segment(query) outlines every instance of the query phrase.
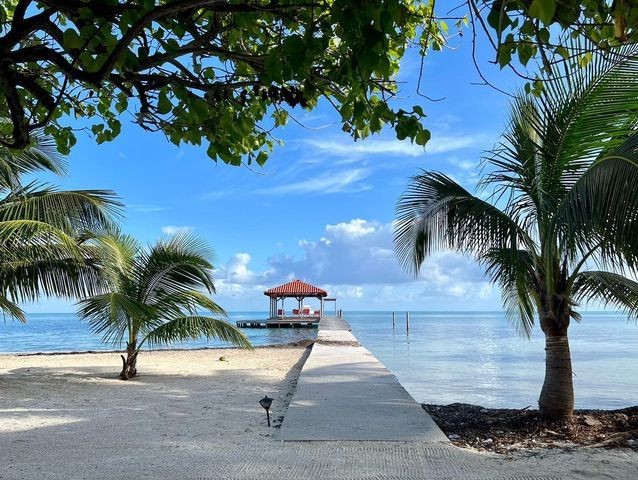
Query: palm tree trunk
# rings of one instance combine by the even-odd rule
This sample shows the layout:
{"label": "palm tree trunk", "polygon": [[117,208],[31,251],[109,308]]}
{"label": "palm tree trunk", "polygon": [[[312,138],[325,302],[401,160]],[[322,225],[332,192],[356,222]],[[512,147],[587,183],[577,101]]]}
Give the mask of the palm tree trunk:
{"label": "palm tree trunk", "polygon": [[121,355],[123,366],[122,370],[119,375],[120,380],[127,380],[131,379],[135,377],[137,372],[136,367],[137,358],[139,351],[136,347],[136,342],[128,343],[127,341],[127,356]]}
{"label": "palm tree trunk", "polygon": [[574,406],[574,397],[571,360],[569,345],[566,329],[563,335],[555,335],[546,331],[546,365],[545,378],[539,400],[539,408],[541,416],[545,418],[566,421],[571,418]]}

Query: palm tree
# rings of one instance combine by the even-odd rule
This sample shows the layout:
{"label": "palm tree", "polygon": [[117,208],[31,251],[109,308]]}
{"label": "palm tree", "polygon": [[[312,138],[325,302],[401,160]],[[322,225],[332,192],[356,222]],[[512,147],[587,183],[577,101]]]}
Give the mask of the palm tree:
{"label": "palm tree", "polygon": [[60,175],[65,173],[66,165],[63,159],[56,153],[54,144],[50,138],[39,132],[34,133],[31,147],[19,152],[0,147],[0,312],[23,322],[27,319],[17,303],[35,301],[42,295],[76,298],[96,293],[100,289],[99,273],[93,260],[92,251],[82,244],[82,238],[86,233],[112,228],[120,206],[112,192],[99,190],[60,191],[49,185],[23,182],[23,176],[41,173]]}
{"label": "palm tree", "polygon": [[513,101],[509,125],[501,141],[484,160],[485,175],[482,184],[489,194],[486,200],[471,193],[443,173],[424,171],[413,177],[397,204],[394,240],[397,256],[406,269],[416,274],[427,256],[435,250],[452,249],[473,257],[484,267],[491,280],[500,286],[504,308],[511,322],[528,337],[537,318],[546,340],[546,364],[545,379],[539,399],[539,408],[543,417],[566,420],[572,415],[574,400],[568,333],[571,319],[580,320],[576,309],[579,304],[592,301],[623,309],[634,320],[638,315],[638,283],[625,275],[636,276],[638,264],[638,65],[637,46],[621,54],[596,57],[585,69],[565,64],[564,71],[546,80],[542,94],[537,97],[522,94]]}
{"label": "palm tree", "polygon": [[108,293],[94,296],[79,302],[79,315],[86,319],[94,332],[102,335],[104,341],[119,344],[126,342],[126,357],[122,355],[123,368],[118,378],[125,380],[135,377],[138,353],[146,343],[149,347],[166,346],[178,342],[201,337],[214,338],[245,348],[251,348],[249,341],[240,330],[221,319],[200,314],[199,310],[205,310],[218,317],[225,318],[225,312],[203,290],[209,294],[215,292],[212,274],[213,267],[207,259],[209,253],[206,244],[192,235],[180,234],[161,241],[147,249],[143,249],[132,237],[120,234],[97,236],[95,243],[102,255],[103,273],[109,286]]}

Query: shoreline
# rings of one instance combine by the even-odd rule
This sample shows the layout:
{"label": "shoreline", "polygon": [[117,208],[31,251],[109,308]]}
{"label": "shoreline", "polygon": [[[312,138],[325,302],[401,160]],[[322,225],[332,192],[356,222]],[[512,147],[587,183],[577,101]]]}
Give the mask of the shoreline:
{"label": "shoreline", "polygon": [[[0,356],[15,357],[46,356],[71,355],[98,354],[117,354],[126,353],[125,349],[117,350],[94,350],[72,351],[63,351],[13,352],[0,352]],[[251,351],[245,349],[241,349],[235,346],[216,346],[214,347],[201,347],[169,348],[157,348],[150,350],[143,349],[140,351],[144,353],[165,352],[182,352],[195,351],[218,350],[240,350]],[[251,350],[276,348],[306,348],[312,345],[316,340],[308,340],[277,344],[261,345],[253,346]]]}
{"label": "shoreline", "polygon": [[[609,474],[620,480],[634,480],[638,453],[630,449],[562,449],[522,450],[501,455],[448,445],[434,447],[416,442],[280,442],[278,432],[310,349],[299,346],[282,348],[169,350],[147,352],[139,358],[137,378],[127,381],[119,381],[120,358],[108,352],[30,356],[0,355],[0,450],[3,454],[0,476],[7,479],[40,478],[45,471],[48,479],[121,478],[128,477],[134,464],[139,479],[198,478],[278,478],[286,479],[309,478],[343,480],[365,473],[372,479],[394,473],[396,477],[422,478],[425,473],[422,459],[436,455],[437,461],[428,467],[428,478],[457,478],[464,471],[486,472],[485,478],[513,478],[514,472],[522,478],[538,468],[538,459],[542,457],[544,466],[538,478],[572,478],[582,480]],[[272,427],[268,429],[264,412],[258,402],[265,394],[274,399],[271,410]]]}
{"label": "shoreline", "polygon": [[[254,346],[251,351],[233,346],[221,347],[205,347],[161,348],[140,351],[144,354],[143,359],[147,354],[191,352],[204,352],[217,350],[226,352],[239,351],[249,352],[253,351],[275,349],[308,349],[316,343],[323,344],[331,344],[329,342],[315,338],[286,343]],[[72,351],[38,352],[0,352],[0,359],[5,358],[49,357],[68,356],[97,355],[97,356],[113,354],[119,355],[126,352],[123,350],[94,350]],[[538,412],[538,408],[529,406],[521,409],[510,407],[488,407],[467,403],[460,400],[447,403],[432,403],[420,402],[415,400],[426,412],[430,413],[427,407],[450,407],[458,405],[462,406],[473,407],[491,412],[497,411],[523,412],[521,411]],[[576,408],[573,412],[619,412],[627,409],[638,408],[638,404],[615,408]],[[0,364],[0,375],[2,375],[2,364]]]}

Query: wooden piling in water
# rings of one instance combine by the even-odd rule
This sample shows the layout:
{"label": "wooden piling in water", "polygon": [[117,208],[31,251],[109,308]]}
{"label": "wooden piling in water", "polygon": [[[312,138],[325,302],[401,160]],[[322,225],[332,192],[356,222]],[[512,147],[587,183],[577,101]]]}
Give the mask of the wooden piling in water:
{"label": "wooden piling in water", "polygon": [[392,325],[394,331],[395,328],[395,312],[392,312]]}
{"label": "wooden piling in water", "polygon": [[409,312],[406,312],[406,332],[409,332],[409,324],[410,316]]}

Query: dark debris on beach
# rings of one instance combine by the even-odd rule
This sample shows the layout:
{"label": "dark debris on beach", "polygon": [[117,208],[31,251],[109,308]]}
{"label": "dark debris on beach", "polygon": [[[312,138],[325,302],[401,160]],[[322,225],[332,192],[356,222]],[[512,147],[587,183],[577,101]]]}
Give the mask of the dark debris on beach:
{"label": "dark debris on beach", "polygon": [[494,409],[466,404],[456,403],[448,405],[439,405],[423,404],[423,407],[456,446],[507,454],[523,450],[543,448],[570,448],[584,446],[606,448],[631,448],[638,451],[638,406],[617,410],[576,410],[571,423],[563,424],[542,420],[537,410],[529,409]]}

